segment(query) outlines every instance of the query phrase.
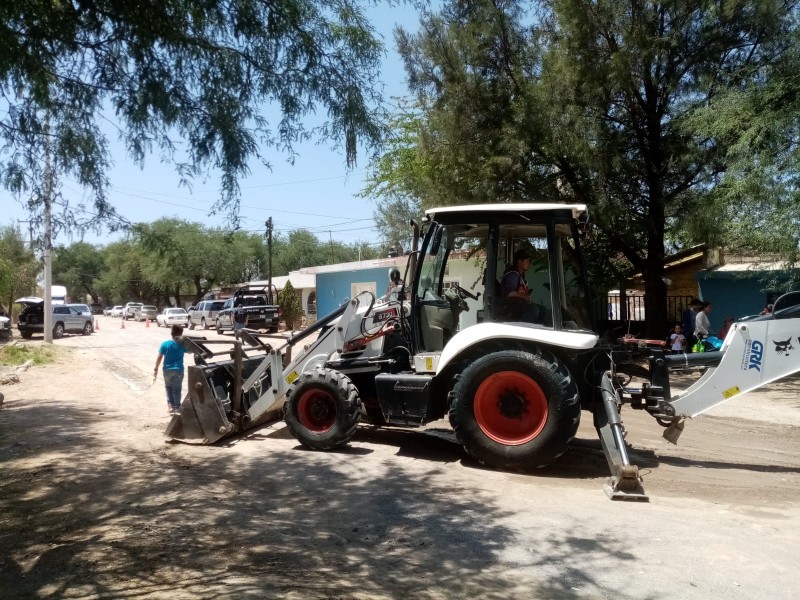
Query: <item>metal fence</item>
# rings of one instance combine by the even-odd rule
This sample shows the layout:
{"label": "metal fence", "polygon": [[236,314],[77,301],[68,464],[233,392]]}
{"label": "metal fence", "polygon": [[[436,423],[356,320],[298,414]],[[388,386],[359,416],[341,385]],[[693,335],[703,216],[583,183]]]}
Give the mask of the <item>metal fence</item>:
{"label": "metal fence", "polygon": [[[599,302],[595,305],[595,317],[601,321],[618,321],[622,320],[623,311],[620,302],[620,295],[607,295],[605,303]],[[625,297],[625,321],[642,322],[646,321],[645,302],[645,297],[641,295],[631,295]],[[681,323],[683,313],[692,299],[691,295],[667,296],[667,320],[671,323]]]}

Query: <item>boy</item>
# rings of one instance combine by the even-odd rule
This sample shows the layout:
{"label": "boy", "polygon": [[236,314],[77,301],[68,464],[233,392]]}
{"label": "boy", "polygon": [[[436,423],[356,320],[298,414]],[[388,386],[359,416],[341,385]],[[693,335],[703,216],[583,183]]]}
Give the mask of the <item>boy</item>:
{"label": "boy", "polygon": [[161,344],[154,370],[154,381],[158,374],[158,370],[163,358],[164,364],[163,373],[168,405],[168,414],[179,414],[181,399],[181,391],[184,372],[183,355],[187,352],[178,340],[183,335],[183,327],[179,325],[173,325],[171,329],[171,340],[166,341]]}

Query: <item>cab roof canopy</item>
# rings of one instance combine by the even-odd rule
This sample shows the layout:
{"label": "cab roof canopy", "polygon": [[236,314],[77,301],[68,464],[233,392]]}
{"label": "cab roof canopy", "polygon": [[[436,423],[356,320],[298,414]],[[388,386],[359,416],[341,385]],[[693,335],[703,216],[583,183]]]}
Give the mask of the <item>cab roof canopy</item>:
{"label": "cab roof canopy", "polygon": [[424,214],[443,223],[456,223],[497,221],[523,224],[531,220],[566,219],[578,219],[588,211],[585,204],[546,203],[494,203],[486,204],[439,207],[427,210]]}
{"label": "cab roof canopy", "polygon": [[544,224],[553,220],[557,225],[557,234],[569,236],[571,223],[579,219],[589,217],[585,204],[539,203],[495,203],[490,204],[452,206],[429,209],[424,214],[442,225],[461,225],[452,232],[467,236],[484,236],[488,230],[487,223],[499,223],[501,236],[520,237],[545,235]]}

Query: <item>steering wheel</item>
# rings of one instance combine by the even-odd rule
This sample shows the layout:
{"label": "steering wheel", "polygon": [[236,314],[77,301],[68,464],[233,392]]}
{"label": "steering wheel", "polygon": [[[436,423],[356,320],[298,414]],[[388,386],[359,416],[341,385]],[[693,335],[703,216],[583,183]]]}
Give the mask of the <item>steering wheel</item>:
{"label": "steering wheel", "polygon": [[463,288],[459,284],[455,283],[451,289],[455,289],[458,293],[459,297],[463,300],[465,298],[469,298],[473,300],[478,300],[481,294],[480,293],[474,294]]}
{"label": "steering wheel", "polygon": [[445,295],[450,302],[454,309],[461,311],[469,311],[469,306],[464,299],[469,298],[475,300],[479,299],[481,293],[473,294],[459,285],[454,283],[453,286],[446,291]]}

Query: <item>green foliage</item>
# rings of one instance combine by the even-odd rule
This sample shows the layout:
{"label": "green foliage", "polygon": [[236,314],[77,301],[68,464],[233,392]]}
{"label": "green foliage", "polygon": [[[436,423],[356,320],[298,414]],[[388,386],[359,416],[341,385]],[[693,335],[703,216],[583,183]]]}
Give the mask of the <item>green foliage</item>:
{"label": "green foliage", "polygon": [[98,248],[88,243],[79,242],[67,247],[60,247],[54,250],[53,254],[52,273],[54,283],[66,286],[69,293],[76,301],[87,294],[91,296],[93,302],[99,302],[99,294],[96,288],[96,282],[105,270],[104,257]]}
{"label": "green foliage", "polygon": [[[426,209],[435,204],[556,200],[586,202],[597,229],[592,244],[604,253],[595,266],[622,255],[628,264],[601,271],[609,287],[617,287],[616,277],[636,270],[644,275],[649,322],[657,330],[666,316],[666,287],[662,274],[666,239],[679,239],[681,226],[708,203],[730,159],[731,138],[708,136],[692,125],[692,118],[729,90],[763,86],[765,72],[786,60],[784,51],[795,39],[797,8],[775,0],[747,0],[730,7],[705,0],[679,0],[668,3],[598,3],[581,0],[552,0],[538,4],[533,13],[525,2],[476,0],[472,2],[446,2],[439,14],[424,13],[419,35],[397,32],[398,43],[419,108],[413,119],[401,116],[394,125],[393,145],[383,161],[375,163],[371,191],[388,190],[389,205],[397,199],[396,189]],[[424,177],[408,173],[408,165],[424,165]]]}
{"label": "green foliage", "polygon": [[7,345],[0,348],[0,366],[14,366],[23,364],[31,359],[35,365],[44,365],[55,361],[58,356],[58,352],[57,348],[49,344],[40,346],[16,345]]}
{"label": "green foliage", "polygon": [[[39,218],[46,187],[47,156],[54,173],[68,175],[90,190],[95,216],[88,220],[123,225],[106,196],[109,157],[106,120],[112,122],[125,142],[130,157],[140,165],[153,149],[174,165],[183,182],[213,170],[221,175],[219,208],[228,209],[234,220],[238,213],[238,179],[248,174],[252,159],[264,161],[263,149],[275,149],[292,157],[295,142],[315,138],[343,146],[348,166],[354,164],[358,144],[372,145],[380,138],[376,118],[378,70],[383,49],[358,4],[350,0],[278,0],[272,3],[259,0],[170,0],[51,2],[36,0],[4,0],[0,7],[0,88],[5,104],[0,123],[3,150],[0,184],[25,198],[33,216]],[[62,216],[63,226],[81,225],[68,207]],[[323,116],[317,127],[307,129],[302,122],[309,115]]]}
{"label": "green foliage", "polygon": [[273,275],[285,275],[292,271],[307,267],[371,259],[380,256],[379,251],[365,244],[356,244],[348,245],[338,241],[321,241],[312,233],[303,229],[290,232],[287,236],[276,236],[273,242]]}
{"label": "green foliage", "polygon": [[13,226],[0,227],[0,304],[4,304],[10,315],[13,300],[21,296],[34,294],[36,287],[36,278],[41,269],[40,264],[31,250],[27,248],[23,239]]}
{"label": "green foliage", "polygon": [[303,315],[302,303],[290,281],[287,281],[283,289],[279,292],[278,297],[279,304],[282,312],[282,317],[286,324],[287,329],[294,329]]}
{"label": "green foliage", "polygon": [[[99,248],[81,242],[56,250],[53,270],[55,283],[65,284],[73,295],[85,291],[95,299],[102,298],[106,304],[118,304],[133,300],[150,302],[162,306],[185,303],[187,296],[194,304],[215,287],[233,285],[266,278],[268,270],[267,246],[262,235],[239,231],[231,232],[181,220],[164,218],[151,223],[134,225],[128,239]],[[322,242],[309,232],[300,230],[285,236],[276,236],[273,246],[273,276],[280,276],[302,267],[378,257],[378,251],[363,244],[348,245],[340,242]],[[0,254],[0,278],[3,273]]]}

